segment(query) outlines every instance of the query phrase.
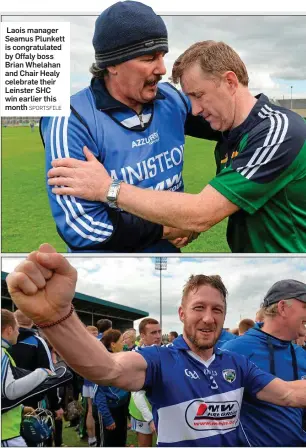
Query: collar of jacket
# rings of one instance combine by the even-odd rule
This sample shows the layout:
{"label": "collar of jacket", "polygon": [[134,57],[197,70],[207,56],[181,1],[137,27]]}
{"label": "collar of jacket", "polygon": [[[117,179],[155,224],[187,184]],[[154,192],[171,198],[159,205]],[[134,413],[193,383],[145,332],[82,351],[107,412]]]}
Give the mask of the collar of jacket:
{"label": "collar of jacket", "polygon": [[[90,87],[92,92],[95,99],[96,108],[103,111],[110,110],[120,109],[125,108],[129,107],[114,98],[110,95],[106,88],[104,80],[100,80],[95,78],[92,78]],[[153,104],[153,102],[157,100],[162,100],[166,98],[161,91],[157,88],[157,93],[155,99],[151,102],[145,105]]]}
{"label": "collar of jacket", "polygon": [[247,133],[253,129],[256,124],[262,120],[258,114],[262,108],[265,104],[269,104],[270,102],[267,96],[261,93],[255,96],[257,100],[255,104],[246,118],[240,125],[229,131],[223,132],[223,137],[225,137],[230,145],[235,145],[245,133]]}
{"label": "collar of jacket", "polygon": [[8,349],[9,348],[12,346],[6,339],[2,338],[1,339],[1,347]]}

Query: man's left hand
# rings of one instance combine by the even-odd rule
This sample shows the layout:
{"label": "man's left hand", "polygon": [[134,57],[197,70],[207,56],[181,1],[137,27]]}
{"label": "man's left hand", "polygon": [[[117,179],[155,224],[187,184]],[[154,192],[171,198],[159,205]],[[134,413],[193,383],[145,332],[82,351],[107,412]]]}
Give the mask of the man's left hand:
{"label": "man's left hand", "polygon": [[86,161],[70,158],[65,158],[53,160],[52,163],[53,168],[50,169],[48,173],[48,185],[53,186],[52,191],[54,194],[61,195],[70,195],[92,201],[96,201],[105,202],[107,193],[112,180],[104,167],[89,150],[86,146],[83,149]]}

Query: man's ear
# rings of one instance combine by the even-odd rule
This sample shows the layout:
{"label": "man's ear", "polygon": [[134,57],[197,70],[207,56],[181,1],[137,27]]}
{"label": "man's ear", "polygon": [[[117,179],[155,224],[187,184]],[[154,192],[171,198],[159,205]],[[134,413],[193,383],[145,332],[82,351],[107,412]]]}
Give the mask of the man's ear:
{"label": "man's ear", "polygon": [[236,91],[239,85],[239,82],[237,76],[234,72],[230,71],[227,72],[223,74],[225,75],[223,75],[227,85],[231,93],[234,94]]}
{"label": "man's ear", "polygon": [[116,65],[112,66],[107,67],[108,72],[112,75],[115,76],[118,74],[117,67]]}
{"label": "man's ear", "polygon": [[182,323],[184,322],[185,314],[182,306],[180,306],[178,310],[179,318]]}

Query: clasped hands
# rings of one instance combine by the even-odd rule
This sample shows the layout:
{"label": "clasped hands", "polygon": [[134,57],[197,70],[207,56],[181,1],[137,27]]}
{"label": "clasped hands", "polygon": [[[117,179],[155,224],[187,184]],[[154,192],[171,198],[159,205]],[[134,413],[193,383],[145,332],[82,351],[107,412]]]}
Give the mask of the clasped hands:
{"label": "clasped hands", "polygon": [[[52,167],[48,173],[48,185],[52,186],[52,192],[57,195],[69,195],[91,201],[107,202],[106,196],[112,179],[100,161],[93,155],[89,149],[85,146],[83,150],[86,160],[84,161],[72,158],[66,158],[56,159],[52,161]],[[164,226],[163,239],[168,239],[172,244],[178,248],[182,248],[198,237],[199,233]]]}

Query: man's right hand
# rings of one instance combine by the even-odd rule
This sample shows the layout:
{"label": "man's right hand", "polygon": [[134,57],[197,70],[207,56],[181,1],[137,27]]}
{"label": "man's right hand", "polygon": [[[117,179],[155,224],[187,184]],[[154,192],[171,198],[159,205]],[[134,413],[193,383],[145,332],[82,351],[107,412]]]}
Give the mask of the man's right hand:
{"label": "man's right hand", "polygon": [[107,426],[106,425],[106,429],[111,431],[116,429],[116,425],[114,421],[111,425]]}
{"label": "man's right hand", "polygon": [[198,238],[199,234],[200,233],[189,231],[191,230],[184,230],[165,226],[163,228],[163,239],[167,239],[171,243],[178,248],[180,248],[184,247],[191,242]]}
{"label": "man's right hand", "polygon": [[74,296],[77,277],[77,272],[61,254],[56,253],[55,249],[50,244],[42,244],[37,252],[33,252],[8,275],[7,280],[8,289],[12,299],[16,306],[26,315],[32,319],[35,323],[40,324],[51,323],[56,321],[68,314],[70,309],[72,300]]}

